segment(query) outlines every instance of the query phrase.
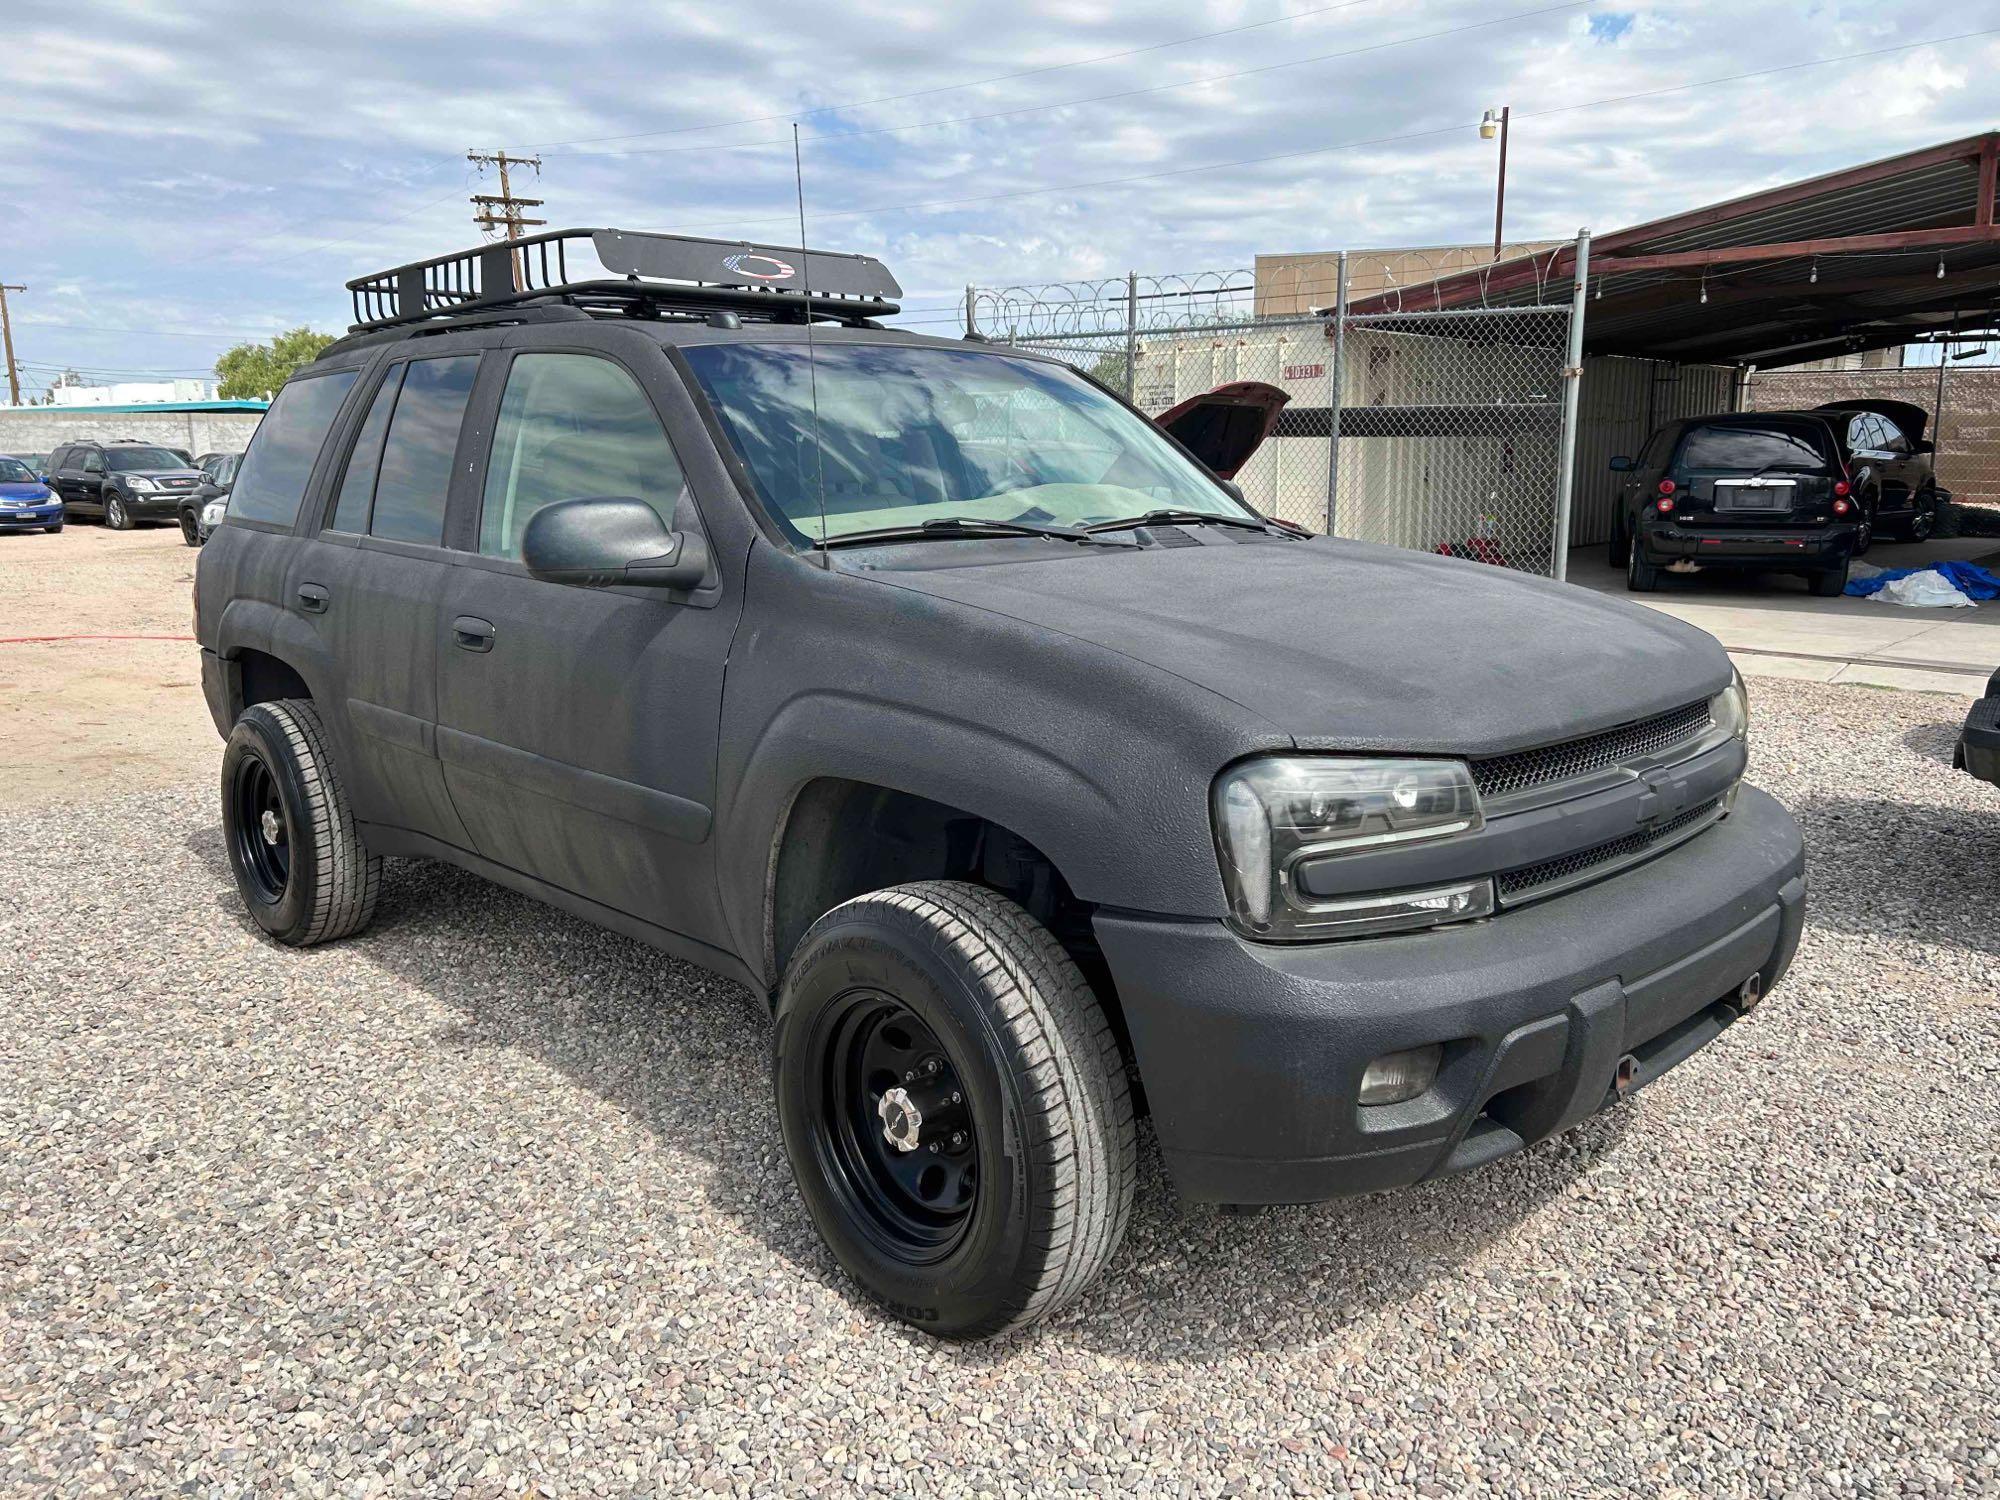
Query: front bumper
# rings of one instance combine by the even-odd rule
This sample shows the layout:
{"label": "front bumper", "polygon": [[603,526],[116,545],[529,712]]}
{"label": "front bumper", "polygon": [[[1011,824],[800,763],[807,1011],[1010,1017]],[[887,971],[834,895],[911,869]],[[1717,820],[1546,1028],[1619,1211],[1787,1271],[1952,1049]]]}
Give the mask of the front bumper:
{"label": "front bumper", "polygon": [[182,493],[134,493],[122,496],[128,514],[137,519],[177,519],[179,507],[186,495]]}
{"label": "front bumper", "polygon": [[[2000,690],[1975,701],[1968,715],[1954,758],[1955,765],[1982,780],[2000,787]],[[1996,674],[1996,683],[2000,683],[2000,674]]]}
{"label": "front bumper", "polygon": [[1638,534],[1644,560],[1661,566],[1684,560],[1707,566],[1735,566],[1772,569],[1792,568],[1813,571],[1838,567],[1852,556],[1859,532],[1855,526],[1843,524],[1811,529],[1732,529],[1724,531],[1695,529],[1667,522],[1656,522],[1640,526]]}
{"label": "front bumper", "polygon": [[[1753,973],[1768,993],[1791,961],[1803,923],[1805,854],[1792,817],[1769,795],[1745,785],[1731,816],[1684,845],[1617,876],[1490,920],[1412,935],[1293,947],[1247,943],[1221,923],[1099,912],[1094,925],[1117,988],[1164,1157],[1180,1193],[1194,1200],[1237,1203],[1303,1202],[1408,1184],[1482,1165],[1572,1125],[1614,1100],[1620,1060],[1635,1059],[1634,1086],[1646,1084],[1711,1040],[1739,1016],[1735,996]],[[1355,1103],[1363,1070],[1379,1055],[1434,1043],[1446,1045],[1436,1085],[1417,1100],[1363,1110]]]}
{"label": "front bumper", "polygon": [[14,527],[37,528],[55,524],[63,519],[64,513],[62,504],[58,501],[52,501],[45,504],[29,507],[0,507],[0,527]]}

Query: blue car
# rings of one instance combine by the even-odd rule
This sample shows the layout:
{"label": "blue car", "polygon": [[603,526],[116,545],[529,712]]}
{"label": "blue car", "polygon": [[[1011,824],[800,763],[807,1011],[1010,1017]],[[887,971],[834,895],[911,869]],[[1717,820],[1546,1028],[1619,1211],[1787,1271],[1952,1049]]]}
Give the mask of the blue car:
{"label": "blue car", "polygon": [[0,456],[0,530],[45,529],[50,532],[60,532],[64,523],[64,507],[59,497],[30,467],[18,459]]}

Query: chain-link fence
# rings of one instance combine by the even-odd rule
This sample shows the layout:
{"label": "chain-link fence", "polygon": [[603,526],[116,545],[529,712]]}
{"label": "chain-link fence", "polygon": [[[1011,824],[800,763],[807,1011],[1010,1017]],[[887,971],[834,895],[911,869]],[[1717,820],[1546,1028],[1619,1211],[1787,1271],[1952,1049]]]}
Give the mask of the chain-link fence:
{"label": "chain-link fence", "polygon": [[1807,409],[1835,400],[1890,399],[1913,403],[1930,414],[1927,435],[1936,445],[1934,463],[1937,482],[1961,503],[2000,507],[2000,368],[1989,366],[1957,367],[1947,355],[1940,365],[1894,369],[1757,371],[1744,383],[1744,409],[1761,411]]}
{"label": "chain-link fence", "polygon": [[1316,530],[1559,576],[1563,552],[1556,544],[1566,476],[1565,374],[1573,377],[1569,306],[1335,315],[1338,288],[1287,288],[1290,307],[1323,295],[1324,312],[1257,317],[1254,308],[1272,301],[1250,271],[1142,278],[967,291],[967,331],[1070,362],[1156,417],[1193,398],[1239,382],[1274,387],[1287,398],[1274,429],[1235,477],[1249,502],[1267,514]]}

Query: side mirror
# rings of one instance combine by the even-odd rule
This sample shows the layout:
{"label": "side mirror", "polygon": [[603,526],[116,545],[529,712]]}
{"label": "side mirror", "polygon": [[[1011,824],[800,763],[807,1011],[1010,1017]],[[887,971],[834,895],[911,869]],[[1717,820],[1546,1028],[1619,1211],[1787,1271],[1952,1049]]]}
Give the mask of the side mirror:
{"label": "side mirror", "polygon": [[1225,479],[1218,479],[1217,483],[1227,493],[1239,503],[1247,504],[1245,493],[1241,486],[1233,480]]}
{"label": "side mirror", "polygon": [[1635,466],[1632,458],[1628,456],[1613,456],[1609,462],[1609,469],[1615,472],[1628,472],[1633,470]]}
{"label": "side mirror", "polygon": [[548,581],[594,587],[633,585],[680,589],[695,588],[707,574],[709,560],[705,543],[697,533],[669,531],[651,506],[639,500],[621,497],[589,497],[560,502],[542,508],[531,517],[522,536],[522,558],[531,575]]}
{"label": "side mirror", "polygon": [[1935,453],[1936,445],[1934,441],[1927,439],[1919,439],[1911,445],[1911,450],[1914,454],[1923,455],[1931,455]]}

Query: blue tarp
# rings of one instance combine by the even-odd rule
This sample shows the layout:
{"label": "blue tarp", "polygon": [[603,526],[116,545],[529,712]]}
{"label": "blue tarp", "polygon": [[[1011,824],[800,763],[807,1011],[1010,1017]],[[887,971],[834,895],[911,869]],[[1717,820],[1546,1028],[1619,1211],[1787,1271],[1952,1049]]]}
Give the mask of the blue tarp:
{"label": "blue tarp", "polygon": [[1969,562],[1947,561],[1929,565],[1925,568],[1909,568],[1878,571],[1866,577],[1850,579],[1845,588],[1846,594],[1864,597],[1875,594],[1893,581],[1925,571],[1935,571],[1961,592],[1975,600],[1989,600],[2000,596],[2000,576]]}

